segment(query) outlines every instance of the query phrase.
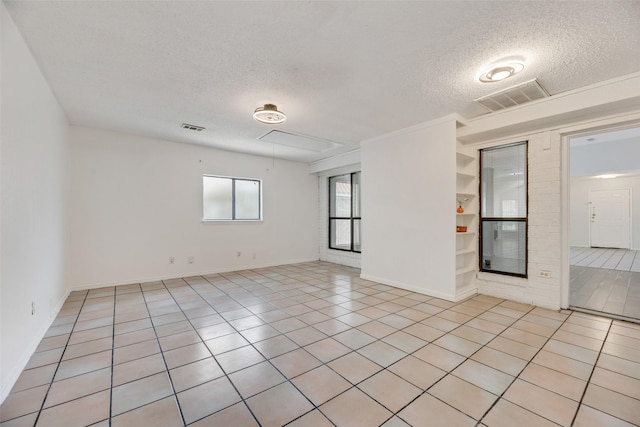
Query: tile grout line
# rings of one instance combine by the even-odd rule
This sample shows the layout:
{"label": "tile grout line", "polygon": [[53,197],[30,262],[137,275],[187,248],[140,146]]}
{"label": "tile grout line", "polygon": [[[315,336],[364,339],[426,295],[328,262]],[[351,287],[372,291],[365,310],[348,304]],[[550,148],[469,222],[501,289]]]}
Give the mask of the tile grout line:
{"label": "tile grout line", "polygon": [[[288,424],[292,423],[316,409],[328,419],[331,423],[335,425],[324,413],[320,408],[320,407],[314,404],[297,386],[293,383],[291,378],[289,378],[280,371],[276,366],[272,364],[270,358],[265,359],[281,374],[282,374],[285,379],[286,377],[286,382],[288,382],[303,396],[313,405],[313,409],[302,414],[296,418],[292,420],[287,423]],[[349,390],[353,388],[357,388],[356,384],[353,384],[339,373],[334,370],[328,364],[328,363],[341,357],[343,356],[339,356],[338,358],[330,360],[331,361],[327,362],[320,361],[321,363],[322,364],[310,370],[300,374],[299,376],[318,368],[322,366],[326,367],[334,372],[350,384],[350,387],[342,392],[334,396],[326,402],[321,403],[324,404],[333,399],[345,393]],[[231,296],[231,295],[227,294],[230,298],[234,299],[237,302],[244,308],[251,312],[245,305]],[[271,387],[262,391],[258,393],[250,397],[256,396],[261,393],[269,390],[279,385],[284,383],[284,382],[277,385]],[[342,332],[338,332],[338,333],[331,335],[327,335],[327,337],[317,341],[315,342],[318,342],[328,338],[332,338],[335,335],[337,335]],[[390,300],[386,300],[383,302],[387,302],[395,300],[399,298],[402,298],[404,296],[398,295],[397,298],[394,298]],[[320,311],[310,307],[303,302],[299,302],[298,304],[306,305],[308,307],[313,311]],[[232,325],[230,323],[230,326],[234,328],[234,330],[242,336],[242,332],[238,330]],[[380,372],[376,372],[376,373],[360,381],[358,384],[375,375]],[[257,349],[255,348],[254,344],[255,343],[250,342],[250,344],[254,349],[260,353],[262,353]],[[276,336],[285,336],[286,338],[286,333],[283,333],[278,330],[278,332],[281,332]],[[353,329],[357,329],[357,327],[352,326],[348,324],[345,324],[351,328],[349,330]],[[367,296],[371,296],[387,291],[379,291],[374,294],[369,295]],[[313,325],[311,324],[306,324],[307,326],[298,329],[302,329],[306,327],[313,327]],[[347,346],[346,347],[352,350],[348,353],[357,352],[357,350],[354,350]],[[317,296],[314,298],[318,299],[327,300],[323,297],[317,297]],[[292,298],[287,296],[283,295],[283,297],[278,299]],[[333,320],[340,321],[336,319],[338,318],[333,317],[333,318],[327,320]],[[372,343],[377,341],[381,341],[381,339],[377,339],[370,344],[366,344],[368,345],[372,344]],[[415,305],[417,305],[423,302],[418,301],[417,300]],[[291,315],[287,318],[297,318],[297,316],[291,316]],[[304,350],[304,346],[302,346],[298,345],[299,348]],[[276,310],[280,310],[282,309],[276,306],[275,307]],[[364,323],[368,323],[374,320],[375,319],[369,319],[369,322]],[[331,305],[338,305],[340,304],[331,303]],[[351,313],[356,313],[356,311],[354,311],[350,310]],[[312,294],[308,292],[304,292],[308,295]],[[317,286],[313,285],[306,285],[309,286],[313,286],[317,288]],[[325,290],[321,288],[320,288],[319,287],[320,291]],[[204,278],[210,283],[211,283],[208,279]],[[309,343],[306,345],[310,345],[313,343]],[[383,371],[387,368],[382,368]],[[399,328],[396,332],[401,330]],[[241,370],[248,368],[246,367],[242,369]],[[343,344],[338,341],[340,344],[345,345]],[[264,302],[271,303],[267,301],[266,301]],[[385,336],[392,335],[390,334],[389,334]],[[285,354],[289,353],[290,352],[286,352]],[[309,353],[314,357],[313,354]],[[275,293],[280,293],[276,291]],[[372,361],[372,362],[377,364],[377,363]],[[348,292],[352,292],[354,291],[350,291]],[[374,401],[376,400],[372,398]],[[375,401],[378,403],[380,402]],[[384,408],[384,405],[380,405],[383,406]],[[227,323],[229,323],[228,320]],[[391,314],[393,313],[388,313]],[[257,314],[252,314],[255,315]],[[307,322],[302,322],[305,323]],[[418,322],[413,322],[416,323]],[[345,332],[347,331],[342,331]],[[291,350],[294,351],[296,350]]]}
{"label": "tile grout line", "polygon": [[[450,370],[444,375],[424,390],[417,396],[397,411],[396,416],[406,422],[406,421],[397,415],[399,413],[425,394],[428,394],[434,398],[458,412],[470,418],[476,420],[468,414],[459,409],[454,407],[448,403],[433,395],[427,392],[430,390],[448,376],[452,375],[461,380],[467,382],[469,382],[452,374],[456,369],[469,360],[471,360],[471,357],[482,349],[486,347],[489,343],[499,336],[501,335],[496,333],[496,336],[489,341],[478,349],[468,356],[463,355],[451,350],[444,348],[434,342],[439,338],[429,343],[436,346],[459,355],[466,358]],[[494,304],[492,307],[485,310],[481,313],[473,317],[467,321],[459,325],[455,328],[445,333],[441,337],[450,333],[471,321],[478,318],[483,314],[498,306],[507,300],[502,299],[501,303]],[[521,316],[514,320],[509,326],[505,327],[501,333],[503,332],[527,314],[536,308],[534,307],[528,311]],[[474,297],[469,297],[467,301],[472,299]],[[467,340],[466,338],[458,337],[459,338]],[[432,316],[433,317],[437,316],[438,313]],[[476,425],[480,423],[479,419]],[[464,300],[459,303],[465,302]],[[446,309],[442,311],[449,310]],[[496,401],[500,399],[496,399]],[[471,385],[475,386],[474,384]]]}
{"label": "tile grout line", "polygon": [[[402,331],[406,328],[420,322],[413,321],[412,324],[407,326],[402,329],[398,329],[394,332],[392,332],[380,338],[373,337],[365,332],[359,330],[358,327],[370,322],[377,321],[379,322],[379,318],[377,319],[373,319],[369,318],[369,321],[362,324],[358,326],[352,326],[348,324],[346,325],[350,326],[350,329],[331,335],[328,335],[328,338],[332,338],[333,336],[341,334],[341,333],[356,329],[361,332],[376,339],[372,342],[358,348],[359,349],[354,349],[336,340],[338,342],[351,350],[349,353],[340,356],[327,362],[324,362],[319,366],[310,370],[309,372],[320,367],[320,366],[324,366],[332,371],[350,384],[349,388],[337,394],[321,404],[321,406],[340,396],[345,393],[354,388],[358,390],[363,393],[374,401],[381,406],[388,410],[392,414],[390,418],[386,419],[382,424],[386,423],[387,421],[396,416],[396,412],[392,410],[358,387],[358,385],[362,383],[384,371],[388,370],[388,366],[386,367],[380,365],[366,356],[361,354],[358,350],[373,344],[377,342],[381,342],[385,344],[389,345],[398,350],[406,354],[400,359],[392,363],[390,366],[404,359],[410,355],[410,354],[399,348],[382,340],[384,338],[394,334],[395,333]],[[382,368],[380,371],[377,371],[370,375],[362,379],[355,384],[346,378],[329,365],[329,363],[346,356],[352,353],[356,353]],[[399,297],[388,300],[384,300],[383,304],[387,302],[391,302],[396,299],[403,298],[403,296],[397,296]],[[331,423],[335,425],[324,413],[319,406],[317,408]],[[367,296],[375,297],[375,295],[382,293],[387,291],[381,291]],[[417,301],[412,307],[420,304],[424,302]],[[398,376],[393,371],[387,371],[393,375]],[[389,313],[381,317],[385,317],[389,315],[394,313],[389,312]],[[331,320],[340,321],[336,318],[332,318]],[[367,304],[368,308],[375,306]],[[419,347],[422,348],[429,344],[428,341],[426,345]],[[351,313],[357,313],[358,309],[357,311],[351,311]],[[299,418],[305,415],[306,414],[302,414]],[[306,372],[299,375],[300,376],[305,374]],[[426,318],[435,316],[432,315]],[[332,305],[338,305],[337,303]],[[308,325],[312,327],[314,325]],[[408,334],[414,337],[414,335]],[[386,325],[388,324],[381,322]],[[417,337],[415,338],[422,339]],[[295,420],[290,421],[294,422]],[[366,317],[368,316],[362,315]],[[393,327],[389,325],[388,326]]]}
{"label": "tile grout line", "polygon": [[[289,383],[292,386],[311,404],[313,408],[310,410],[301,414],[297,417],[292,420],[289,421],[285,424],[289,424],[303,417],[311,412],[316,409],[328,420],[335,426],[335,425],[321,410],[313,401],[311,401],[309,397],[308,397],[293,383],[292,378],[290,378],[281,371],[278,367],[274,365],[271,361],[272,358],[266,358],[265,356],[265,361],[266,361],[277,371],[285,378],[285,381],[281,383],[277,384],[266,389],[247,398],[244,398],[240,392],[236,389],[236,390],[243,401],[252,415],[256,420],[258,423],[258,425],[262,425],[261,424],[254,413],[251,409],[246,401],[251,398],[257,396],[262,393],[272,389],[280,385],[285,383]],[[239,304],[245,309],[252,313],[253,316],[261,317],[252,312],[242,303],[234,298],[230,295],[223,291],[221,291],[227,295]],[[237,333],[244,337],[241,331],[239,330],[233,325],[228,321],[219,313],[226,323],[230,325],[234,330]],[[264,357],[264,355],[255,347],[255,343],[248,340],[247,341],[250,346],[262,356]],[[305,372],[305,373],[315,369],[319,368],[321,366],[327,366],[327,368],[332,369],[325,362],[318,360],[323,363],[322,364],[310,370]],[[286,338],[286,334],[281,332],[278,330],[279,334],[273,337],[268,338],[261,341],[265,341],[271,338],[275,338],[277,336],[285,336]],[[253,366],[257,365],[255,364],[243,368],[234,372],[239,372],[243,370],[252,366]],[[314,327],[311,325],[307,324],[303,321],[307,326],[300,328],[296,329],[296,330],[305,328],[306,327]],[[203,277],[203,278],[213,286],[216,287],[209,280]],[[296,343],[296,344],[299,348],[304,350],[304,346],[301,346]],[[283,297],[278,299],[282,299],[289,298],[291,297],[285,296],[283,294]],[[290,316],[286,318],[297,318],[297,316],[293,316],[289,315]],[[228,378],[229,382],[235,387],[233,383],[230,378]],[[276,306],[274,306],[276,310],[281,310],[281,308]],[[297,349],[296,350],[292,350],[288,352],[283,353],[282,355],[289,353],[293,351],[296,351]],[[192,288],[190,284],[188,285],[199,295],[200,295],[196,290]],[[226,376],[230,375],[231,374],[227,374],[225,370],[223,368],[223,373],[224,371]],[[314,355],[310,353],[312,357],[316,358],[315,357]],[[267,303],[271,303],[270,302],[262,300],[265,302]],[[316,341],[317,342],[327,338],[323,338],[323,339]],[[212,352],[212,355],[215,360],[215,357]],[[350,389],[354,386],[352,384],[352,386],[348,388]],[[277,290],[276,292],[273,292],[280,294]],[[304,303],[299,303],[297,304],[301,304],[305,305]],[[312,311],[316,311],[318,310],[312,309]],[[317,299],[321,299],[322,298],[316,297]],[[327,336],[328,339],[332,336]],[[309,285],[312,286],[317,287],[314,285]],[[313,343],[309,343],[308,345],[312,344]],[[299,375],[303,375],[304,373],[303,373]],[[258,296],[261,300],[263,299],[259,297]],[[246,317],[250,317],[251,315],[250,316],[246,316]],[[323,404],[326,403],[325,401]],[[310,293],[305,293],[308,294]],[[209,305],[208,301],[207,302]],[[267,322],[270,323],[272,322]],[[232,351],[234,350],[229,350]],[[261,363],[263,362],[258,362]],[[338,396],[333,396],[336,397]]]}
{"label": "tile grout line", "polygon": [[[321,341],[325,339],[329,338],[333,339],[351,350],[348,353],[335,358],[330,360],[327,362],[320,361],[323,363],[321,365],[303,373],[302,373],[297,376],[301,376],[322,366],[323,366],[329,369],[341,378],[348,382],[350,385],[347,389],[333,396],[329,399],[321,404],[321,406],[355,388],[356,389],[363,393],[374,401],[378,404],[386,409],[392,413],[391,417],[383,422],[386,422],[395,416],[395,412],[388,408],[384,405],[376,400],[376,399],[365,392],[358,387],[358,385],[378,374],[383,371],[387,371],[387,367],[380,366],[378,363],[372,360],[366,356],[358,352],[358,349],[354,349],[331,337],[351,330],[358,329],[358,331],[370,336],[371,338],[375,338],[374,341],[359,348],[363,348],[376,342],[382,342],[393,347],[398,350],[406,353],[405,351],[383,341],[381,339],[398,332],[403,330],[398,328],[396,331],[383,336],[384,337],[378,338],[374,337],[359,330],[357,326],[352,326],[345,323],[350,328],[344,331],[338,332],[332,335],[327,335],[327,338],[323,338]],[[356,353],[382,368],[381,370],[374,373],[354,384],[330,366],[329,363],[334,361],[342,357],[344,357],[352,353]],[[314,404],[315,408],[322,414],[326,417],[325,418],[335,426],[335,423],[327,416],[324,413],[320,407]],[[387,302],[391,302],[397,299],[405,297],[403,296],[397,295],[397,297],[389,300],[383,300],[385,301],[379,304],[383,304]],[[290,421],[287,425],[301,418],[307,414],[312,411],[310,411],[301,415],[297,418]],[[375,321],[380,321],[377,319],[373,319],[366,317],[368,316],[362,315],[370,320],[362,324],[361,325]],[[397,361],[392,363],[392,365],[409,356],[408,352],[406,355]],[[375,295],[388,291],[381,291],[367,296],[375,297]],[[336,318],[335,316],[329,320],[335,320],[344,323]],[[418,305],[424,302],[417,301],[413,306]],[[390,312],[382,317],[386,317],[386,315],[395,314]],[[354,311],[350,310],[351,313],[357,313],[358,310]],[[325,298],[318,297],[318,299],[322,299],[326,301]],[[389,371],[391,374],[396,375],[394,372]],[[411,325],[418,323],[414,321]],[[373,306],[368,304],[368,308]],[[304,349],[304,345],[299,348]],[[331,304],[339,306],[339,304]],[[309,325],[307,326],[313,327],[313,325]],[[349,314],[348,312],[344,315]],[[306,344],[311,345],[312,343]],[[300,391],[303,395],[305,394]],[[428,343],[424,345],[428,345]],[[421,348],[425,346],[420,347]]]}
{"label": "tile grout line", "polygon": [[613,320],[610,320],[609,326],[607,332],[605,336],[591,371],[589,377],[586,381],[584,389],[579,401],[578,406],[574,415],[571,422],[571,426],[573,426],[576,419],[585,396],[588,388],[591,383],[592,378],[605,345],[612,328],[613,324]]}
{"label": "tile grout line", "polygon": [[[471,354],[469,357],[461,355],[460,356],[465,357],[465,359],[428,387],[420,392],[418,395],[395,412],[391,410],[371,396],[370,397],[379,404],[392,412],[392,416],[384,422],[389,422],[393,417],[397,417],[405,422],[398,414],[422,396],[429,393],[428,391],[445,378],[461,365],[471,358]],[[456,354],[460,354],[434,343],[435,341],[443,336],[448,334],[459,328],[469,322],[477,318],[481,315],[505,301],[504,299],[501,302],[493,305],[492,307],[485,310],[479,314],[473,317],[464,323],[462,323],[449,331],[440,331],[445,333],[439,337],[432,341],[427,341],[425,345],[408,354],[404,357],[388,366],[391,366],[403,360],[431,344],[445,350],[450,351]],[[432,315],[422,320],[426,320],[435,317],[439,314],[452,309],[454,307],[465,302],[474,299],[470,296],[467,300],[461,301],[448,308],[444,308],[439,312]],[[431,396],[457,411],[469,417],[469,415],[452,406],[436,397],[437,396],[429,395]],[[398,330],[399,331],[403,331],[411,326],[423,322],[419,321],[413,324]],[[405,379],[400,377],[392,371],[388,371],[392,374],[412,384]],[[359,382],[358,385],[375,375],[377,375],[377,373]],[[484,348],[484,344],[480,349],[473,353],[474,354],[482,348]],[[388,367],[384,367],[383,370],[388,370]],[[440,317],[440,319],[449,320],[442,317]],[[410,332],[404,332],[413,336]],[[466,313],[457,312],[457,313],[466,314]],[[462,337],[457,337],[463,339],[467,339]],[[365,394],[367,393],[359,388]],[[427,362],[430,366],[434,366]]]}
{"label": "tile grout line", "polygon": [[[216,363],[227,380],[232,386],[257,423],[261,425],[259,421],[236,386],[231,380],[228,373],[224,369],[211,350],[191,320],[185,313],[173,294],[166,285],[165,281],[162,281],[163,285],[181,312],[185,317],[186,320],[200,339],[201,343],[206,347],[212,358]],[[180,279],[207,304],[211,308],[224,320],[224,322],[230,326],[238,333],[234,326],[229,323],[206,299],[183,278]],[[220,409],[214,413],[205,415],[204,417],[193,421],[192,424],[230,407],[238,403],[237,402]],[[227,295],[226,293],[218,288],[203,276],[197,276],[201,277],[214,287]],[[194,386],[189,388],[190,389],[214,380],[214,379]],[[183,421],[185,426],[187,425],[186,420],[181,410],[181,414],[183,417]],[[164,352],[159,342],[160,350],[163,354],[163,360],[164,358]],[[166,366],[168,376],[171,377],[169,368]],[[179,402],[177,395],[174,388],[175,399]],[[186,389],[181,392],[187,391]]]}
{"label": "tile grout line", "polygon": [[[342,378],[343,378],[350,383],[351,385],[348,389],[334,396],[326,402],[323,402],[323,404],[327,403],[328,401],[332,400],[341,395],[345,393],[349,390],[353,388],[357,388],[360,391],[364,393],[374,401],[391,412],[393,414],[392,415],[389,419],[394,417],[398,413],[415,400],[426,392],[427,391],[425,390],[414,399],[406,405],[402,407],[402,408],[395,412],[391,410],[384,405],[379,402],[374,398],[370,396],[365,392],[363,391],[358,387],[357,386],[365,381],[370,378],[378,374],[383,371],[388,370],[388,367],[382,367],[381,371],[379,371],[363,379],[356,384],[351,384],[352,383],[350,381],[343,377],[343,376],[328,365],[328,362],[323,362],[322,365],[321,365],[311,370],[316,369],[320,367],[321,366],[325,366],[330,369]],[[411,320],[414,322],[410,325],[408,325],[401,329],[397,329],[396,331],[389,334],[388,334],[381,338],[377,338],[372,342],[368,344],[367,345],[370,345],[376,342],[380,341],[391,346],[405,353],[406,353],[405,351],[383,341],[382,340],[382,338],[383,338],[397,332],[402,331],[407,328],[413,325],[422,322],[420,321],[413,321],[413,319],[406,318],[409,320]],[[502,299],[500,302],[495,304],[491,307],[486,309],[480,313],[470,319],[466,322],[462,324],[460,324],[455,328],[447,332],[448,331],[442,331],[444,336],[445,335],[452,332],[453,330],[457,329],[461,326],[474,319],[475,319],[486,312],[495,307],[506,301],[506,300]],[[424,319],[422,320],[425,320],[432,317],[437,317],[437,315],[443,312],[451,309],[457,305],[460,304],[464,303],[466,301],[462,301],[460,302],[455,304],[447,308],[439,307],[438,305],[438,307],[443,309],[437,313],[431,315]],[[435,299],[432,297],[427,300],[421,301],[417,301],[416,299],[416,303],[410,306],[405,306],[405,308],[410,308],[420,304],[425,303],[432,299]],[[392,299],[386,300],[385,301],[379,304],[383,304],[387,302],[391,302],[400,298],[403,298],[407,296],[405,295],[397,295],[397,297]],[[511,323],[511,325],[529,313],[537,307],[532,307],[530,310],[523,314]],[[392,364],[392,365],[412,354],[413,353],[407,353],[404,357],[393,363]],[[373,294],[367,296],[373,296],[373,297],[378,294],[385,292],[389,292],[387,291],[380,291]],[[228,294],[226,294],[236,301],[246,309],[246,307],[240,302]],[[293,422],[301,417],[302,417],[307,414],[309,412],[302,414],[297,418],[289,422]],[[417,351],[421,348],[425,347],[431,343],[433,343],[433,341],[429,342],[427,341],[425,345],[416,350]],[[324,414],[321,409],[311,402],[314,406],[314,409],[318,409],[320,412]],[[353,352],[360,354],[357,350],[354,350],[350,348],[351,349],[350,353]],[[356,329],[358,328],[347,324],[350,328],[351,329]],[[439,382],[442,378],[431,386],[427,389],[428,390],[429,389]],[[470,355],[469,358],[466,358],[465,361],[461,362],[458,366],[460,365],[470,358]],[[422,339],[420,338],[415,336],[415,335],[408,333],[413,337],[417,337],[415,338]],[[395,313],[389,312],[385,315],[390,315]],[[369,322],[364,322],[367,323],[378,319],[370,319]],[[451,371],[456,370],[455,369],[458,367],[454,368],[449,372],[448,371],[447,376]],[[300,391],[302,395],[306,397],[307,396],[298,389],[298,391]],[[388,371],[392,374],[397,376],[396,374],[391,371]],[[316,298],[321,299],[326,299],[321,297],[316,297]],[[333,334],[327,337],[332,338]],[[352,311],[352,313],[357,313],[357,311]],[[270,388],[262,391],[266,391],[274,387]],[[457,410],[457,408],[453,408],[458,411],[462,413],[461,411]],[[281,299],[287,298],[289,298],[285,296]],[[287,336],[283,333],[278,334],[283,335]],[[237,332],[241,334],[241,332],[236,330]],[[486,344],[481,347],[482,348],[487,345]],[[288,381],[291,382],[291,380],[287,378]],[[467,301],[472,299],[472,297],[467,300]],[[436,344],[433,344],[439,347],[441,347]],[[307,325],[312,327],[314,326],[312,325]],[[312,310],[316,311],[318,310],[313,309]],[[335,334],[333,335],[338,335],[339,333]],[[253,347],[253,343],[249,343],[252,345]],[[372,362],[377,364],[376,362],[372,361]],[[405,316],[400,315],[400,316],[404,317]],[[338,319],[334,318],[332,318],[336,320]],[[296,317],[294,316],[289,316],[292,317]],[[303,304],[305,303],[301,303],[299,304]],[[464,314],[466,313],[462,313],[460,314]],[[446,375],[442,377],[446,377]],[[294,385],[295,388],[295,384],[291,384]],[[256,395],[259,394],[258,392]],[[365,346],[362,347],[366,347],[366,345]],[[477,350],[478,351],[481,349]]]}
{"label": "tile grout line", "polygon": [[113,306],[112,314],[113,318],[112,317],[111,355],[110,378],[109,403],[109,418],[108,423],[109,427],[113,426],[112,425],[113,398],[113,391],[114,387],[113,382],[114,371],[115,353],[115,337],[116,315],[117,293],[117,287],[114,287]]}
{"label": "tile grout line", "polygon": [[[546,345],[552,338],[568,320],[573,313],[570,313],[555,330],[554,333],[549,336],[544,343],[529,360],[511,382],[493,403],[477,422],[476,426],[479,426],[482,422],[482,421],[501,399],[504,399],[504,395],[515,382],[519,379],[521,375],[533,361],[537,355],[541,352]],[[528,409],[509,401],[510,403],[523,409],[530,412],[535,413]],[[539,414],[536,414],[537,415],[551,422],[555,422]],[[535,308],[526,313],[525,315],[531,313]],[[521,379],[523,381],[528,382],[527,380]],[[547,388],[541,387],[542,388],[546,390]],[[536,387],[538,385],[532,384]]]}
{"label": "tile grout line", "polygon": [[[186,423],[180,403],[177,398],[177,394],[169,370],[159,339],[154,321],[148,306],[148,301],[145,295],[144,289],[142,288],[142,284],[139,284],[142,298],[149,317],[148,317],[155,336],[165,369],[166,374],[169,380],[170,385],[173,392],[172,396],[176,403],[183,425],[186,425]],[[122,413],[123,414],[145,406],[152,403],[157,402],[169,396],[164,396],[152,402],[149,402],[145,404],[131,409]],[[151,374],[142,378],[147,378],[155,374]],[[114,325],[115,323],[115,317],[114,319]],[[133,380],[132,382],[137,380]]]}
{"label": "tile grout line", "polygon": [[89,290],[87,290],[85,296],[79,309],[68,337],[63,350],[57,363],[57,365],[50,383],[49,384],[36,418],[34,422],[34,427],[36,426],[44,409],[44,406],[52,386],[55,381],[55,378],[60,367],[61,363],[70,341],[74,330],[77,323],[80,315],[85,304],[89,294]]}
{"label": "tile grout line", "polygon": [[[389,421],[390,419],[394,417],[405,408],[427,392],[430,389],[448,375],[459,366],[471,357],[467,357],[464,361],[461,362],[453,368],[437,381],[419,394],[413,399],[405,405],[398,410],[394,411],[387,407],[383,404],[358,387],[358,385],[362,383],[383,371],[387,371],[393,375],[397,376],[403,380],[405,379],[400,377],[392,371],[388,371],[388,367],[381,367],[382,369],[367,377],[361,380],[357,384],[353,384],[336,371],[330,366],[329,367],[327,362],[322,364],[325,365],[330,369],[350,383],[352,384],[348,389],[334,396],[326,402],[322,403],[324,404],[338,397],[353,388],[356,388],[377,403],[392,413],[391,417],[385,420],[385,422]],[[414,353],[427,346],[431,344],[444,349],[448,351],[452,351],[433,343],[433,341],[426,341],[426,344],[418,349],[411,353],[407,353],[405,356],[388,366],[391,366],[406,358]],[[374,342],[380,341],[391,346],[405,353],[405,351],[383,341],[382,338],[392,335],[397,332],[402,331],[407,328],[413,325],[422,322],[420,321],[414,321],[414,323],[405,327],[401,329],[397,329],[395,332],[388,334],[381,338],[375,340]],[[465,324],[470,321],[478,317],[491,309],[490,308],[485,310],[481,313],[470,319],[466,322],[462,324],[460,324],[455,328],[449,331],[450,332],[442,331],[444,334],[445,335]],[[448,308],[444,308],[439,312],[431,315],[423,320],[425,320],[433,317],[437,317],[437,315],[445,311],[449,310],[453,307],[466,301],[461,301]],[[418,305],[430,300],[424,301],[418,301],[412,306]],[[498,305],[507,300],[502,300],[500,303],[494,304],[491,308],[498,306]],[[535,308],[534,306],[530,311],[522,315],[518,320],[525,315]],[[459,412],[465,414],[456,408],[451,407],[455,410]],[[356,349],[350,352],[355,352],[361,355]],[[403,298],[403,296],[399,296],[393,299]],[[362,347],[365,347],[368,345],[373,344],[373,342],[366,345]],[[372,360],[367,357],[363,355],[362,356],[370,360]],[[434,398],[440,400],[435,395]],[[377,319],[371,319],[372,322]],[[413,384],[406,380],[409,384]],[[389,300],[385,302],[392,301],[393,300]],[[473,299],[472,297],[467,300]],[[377,364],[374,360],[373,363]],[[358,327],[352,327],[353,329]],[[446,402],[443,402],[449,406]],[[434,299],[433,297],[429,299]],[[380,293],[385,291],[381,291]],[[512,324],[516,322],[514,321]],[[414,337],[414,335],[410,334]],[[465,338],[459,337],[463,339]],[[337,358],[332,360],[336,360]],[[484,346],[480,347],[483,348]],[[409,308],[411,307],[406,307]],[[389,313],[392,314],[394,313]],[[460,313],[463,314],[465,313]],[[338,334],[333,334],[336,335]],[[462,356],[465,357],[467,356]],[[429,362],[424,362],[427,363]]]}

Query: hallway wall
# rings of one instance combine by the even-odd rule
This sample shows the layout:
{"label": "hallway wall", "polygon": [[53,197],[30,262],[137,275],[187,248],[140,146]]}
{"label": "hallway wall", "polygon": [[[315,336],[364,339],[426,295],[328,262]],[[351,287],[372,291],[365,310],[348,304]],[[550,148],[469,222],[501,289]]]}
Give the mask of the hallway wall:
{"label": "hallway wall", "polygon": [[588,200],[589,202],[589,190],[620,189],[631,188],[632,205],[631,208],[631,249],[640,249],[640,173],[639,175],[618,177],[613,179],[605,179],[590,177],[573,177],[570,181],[570,219],[569,224],[570,228],[569,233],[571,246],[585,247],[589,247],[589,240],[590,214]]}

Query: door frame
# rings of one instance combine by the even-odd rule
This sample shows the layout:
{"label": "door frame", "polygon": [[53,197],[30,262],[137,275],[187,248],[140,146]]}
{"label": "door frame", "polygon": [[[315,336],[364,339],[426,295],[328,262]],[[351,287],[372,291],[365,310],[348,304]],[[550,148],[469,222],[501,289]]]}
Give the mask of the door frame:
{"label": "door frame", "polygon": [[560,307],[564,309],[569,308],[570,282],[570,255],[569,232],[570,195],[569,140],[574,137],[638,127],[640,127],[640,112],[627,115],[617,116],[582,123],[551,131],[550,141],[560,143],[561,165],[561,230],[561,284]]}

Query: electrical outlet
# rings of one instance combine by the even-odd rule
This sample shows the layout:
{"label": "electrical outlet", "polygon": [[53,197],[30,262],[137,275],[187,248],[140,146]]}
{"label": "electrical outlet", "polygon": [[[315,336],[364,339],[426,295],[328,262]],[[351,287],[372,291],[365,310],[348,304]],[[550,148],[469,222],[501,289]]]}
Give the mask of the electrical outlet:
{"label": "electrical outlet", "polygon": [[538,274],[539,277],[546,278],[551,278],[551,272],[549,271],[544,270],[540,270]]}
{"label": "electrical outlet", "polygon": [[35,305],[35,301],[32,301],[31,306],[31,314],[32,316],[35,315],[36,308]]}
{"label": "electrical outlet", "polygon": [[237,251],[236,256],[239,257],[241,256],[241,251]]}
{"label": "electrical outlet", "polygon": [[169,257],[169,264],[175,264],[175,257]]}
{"label": "electrical outlet", "polygon": [[195,259],[194,258],[193,256],[189,256],[187,260],[189,264],[193,264]]}

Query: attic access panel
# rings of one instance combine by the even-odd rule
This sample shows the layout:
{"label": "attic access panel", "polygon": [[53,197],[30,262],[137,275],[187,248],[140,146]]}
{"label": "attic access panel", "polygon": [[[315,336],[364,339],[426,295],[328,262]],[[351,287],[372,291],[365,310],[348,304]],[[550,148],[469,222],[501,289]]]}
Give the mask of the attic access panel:
{"label": "attic access panel", "polygon": [[284,146],[318,153],[322,153],[342,146],[343,144],[337,142],[309,136],[278,130],[272,130],[257,138],[258,140]]}

